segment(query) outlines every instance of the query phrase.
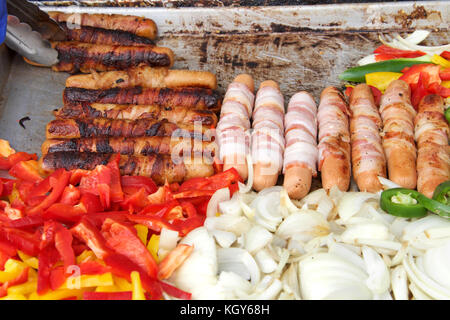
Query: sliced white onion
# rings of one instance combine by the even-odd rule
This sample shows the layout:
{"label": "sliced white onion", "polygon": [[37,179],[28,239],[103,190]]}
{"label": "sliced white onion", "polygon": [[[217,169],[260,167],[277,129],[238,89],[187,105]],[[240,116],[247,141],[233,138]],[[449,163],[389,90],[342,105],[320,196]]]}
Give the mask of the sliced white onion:
{"label": "sliced white onion", "polygon": [[220,230],[224,231],[233,232],[237,236],[239,236],[246,232],[251,228],[251,224],[245,217],[241,216],[226,215],[222,215],[217,217],[209,217],[205,219],[204,226],[209,230]]}
{"label": "sliced white onion", "polygon": [[219,213],[224,214],[238,216],[242,214],[242,210],[238,195],[238,193],[235,193],[231,199],[227,201],[223,201],[218,203]]}
{"label": "sliced white onion", "polygon": [[360,239],[368,239],[389,240],[389,232],[388,228],[384,225],[379,223],[360,223],[356,224],[348,225],[345,231],[341,236],[341,240],[346,243],[354,243]]}
{"label": "sliced white onion", "polygon": [[369,276],[366,281],[367,287],[375,294],[382,294],[387,291],[390,285],[390,274],[388,268],[386,264],[381,257],[376,251],[369,247],[363,245],[362,252],[366,267],[367,272]]}
{"label": "sliced white onion", "polygon": [[226,271],[234,272],[239,275],[243,278],[250,281],[253,286],[260,281],[260,271],[258,266],[256,262],[252,256],[245,250],[240,248],[224,248],[217,250],[217,256],[219,268],[219,272]]}
{"label": "sliced white onion", "polygon": [[397,300],[407,300],[409,299],[408,288],[407,277],[406,272],[403,266],[401,264],[391,271],[391,284],[394,297]]}
{"label": "sliced white onion", "polygon": [[231,246],[236,240],[236,236],[234,233],[227,231],[212,229],[213,230],[209,230],[209,231],[214,237],[219,245],[223,248],[227,248]]}
{"label": "sliced white onion", "polygon": [[309,210],[303,210],[298,212],[294,213],[289,216],[281,223],[276,232],[277,236],[287,240],[295,236],[295,239],[301,241],[306,242],[314,238],[328,235],[330,231],[330,228],[328,223],[321,215],[316,212]]}
{"label": "sliced white onion", "polygon": [[289,292],[288,293],[293,293],[294,299],[300,300],[301,299],[300,292],[300,288],[297,268],[298,270],[298,265],[295,263],[291,263],[284,273],[283,274],[281,278],[283,285],[284,290]]}
{"label": "sliced white onion", "polygon": [[158,250],[158,256],[161,258],[165,257],[166,254],[176,248],[178,240],[179,240],[179,235],[177,231],[170,230],[165,228],[162,228],[160,234]]}
{"label": "sliced white onion", "polygon": [[286,189],[283,188],[280,192],[280,206],[287,209],[288,213],[292,213],[298,211],[299,209],[292,201],[289,196],[286,190]]}
{"label": "sliced white onion", "polygon": [[367,200],[376,198],[375,194],[364,192],[346,192],[342,197],[339,202],[337,207],[338,213],[342,221],[344,222],[359,212],[364,202],[368,201]]}
{"label": "sliced white onion", "polygon": [[255,259],[258,264],[262,273],[268,274],[274,272],[277,268],[277,263],[266,250],[259,250],[255,255]]}
{"label": "sliced white onion", "polygon": [[220,189],[219,189],[213,194],[208,203],[207,210],[207,217],[215,217],[218,211],[218,206],[220,202],[226,201],[230,200],[230,192],[228,187]]}
{"label": "sliced white onion", "polygon": [[379,176],[378,175],[378,179],[385,189],[397,188],[401,187],[401,186],[390,180],[386,178]]}
{"label": "sliced white onion", "polygon": [[273,238],[273,234],[266,229],[258,225],[254,225],[245,235],[245,249],[252,254],[262,249],[266,246],[271,242]]}

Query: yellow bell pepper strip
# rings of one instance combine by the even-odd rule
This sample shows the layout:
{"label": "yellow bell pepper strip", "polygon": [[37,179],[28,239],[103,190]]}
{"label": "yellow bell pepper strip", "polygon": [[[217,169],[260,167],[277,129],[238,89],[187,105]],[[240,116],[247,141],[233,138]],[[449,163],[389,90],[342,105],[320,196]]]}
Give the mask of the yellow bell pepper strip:
{"label": "yellow bell pepper strip", "polygon": [[120,289],[116,291],[132,291],[133,288],[131,283],[125,279],[121,277],[115,276],[113,276],[115,286],[119,288]]}
{"label": "yellow bell pepper strip", "polygon": [[92,261],[96,259],[96,257],[93,251],[89,250],[84,250],[81,254],[76,257],[76,263],[79,264],[83,262],[90,261]]}
{"label": "yellow bell pepper strip", "polygon": [[436,54],[434,54],[431,58],[431,62],[441,66],[445,68],[450,68],[450,61]]}
{"label": "yellow bell pepper strip", "polygon": [[117,286],[113,285],[114,286],[98,286],[95,290],[95,292],[118,292],[122,291]]}
{"label": "yellow bell pepper strip", "polygon": [[5,283],[9,281],[11,281],[19,276],[27,266],[24,264],[19,263],[19,261],[12,259],[8,259],[8,260],[5,264],[4,268],[5,270],[4,271],[0,271],[0,283]]}
{"label": "yellow bell pepper strip", "polygon": [[85,291],[89,291],[88,289],[84,288],[82,289],[77,289],[73,290],[69,289],[60,289],[52,291],[50,291],[44,294],[40,295],[36,292],[31,293],[29,297],[29,300],[60,300],[69,298],[75,296],[79,299],[81,299]]}
{"label": "yellow bell pepper strip", "polygon": [[37,289],[37,281],[30,281],[25,283],[9,287],[7,291],[8,295],[27,295],[32,293],[36,291]]}
{"label": "yellow bell pepper strip", "polygon": [[0,300],[27,300],[27,299],[24,295],[20,294],[10,294],[12,295],[8,295],[2,298],[0,298]]}
{"label": "yellow bell pepper strip", "polygon": [[396,80],[402,76],[402,73],[394,72],[372,72],[374,73],[369,73],[365,75],[366,84],[375,87],[384,93],[384,92],[392,81]]}
{"label": "yellow bell pepper strip", "polygon": [[159,242],[160,236],[155,234],[153,234],[150,239],[147,245],[147,248],[150,252],[157,263],[159,261],[158,252],[159,246]]}
{"label": "yellow bell pepper strip", "polygon": [[146,300],[146,299],[140,278],[140,276],[138,272],[137,271],[133,271],[130,276],[131,277],[132,285],[132,300]]}
{"label": "yellow bell pepper strip", "polygon": [[442,86],[446,88],[450,88],[450,80],[446,80],[448,81],[444,81],[441,83],[441,87]]}
{"label": "yellow bell pepper strip", "polygon": [[94,287],[101,286],[110,286],[114,285],[114,280],[113,282],[112,274],[109,272],[104,274],[98,275],[84,275],[73,277],[69,277],[66,281],[60,288],[63,289],[74,289]]}
{"label": "yellow bell pepper strip", "polygon": [[17,252],[20,259],[25,263],[32,268],[36,270],[38,269],[38,259],[35,257],[30,256],[19,250]]}
{"label": "yellow bell pepper strip", "polygon": [[137,231],[138,238],[142,241],[144,245],[147,243],[148,229],[146,226],[140,224],[136,224],[134,227]]}
{"label": "yellow bell pepper strip", "polygon": [[195,247],[185,244],[180,244],[168,254],[159,265],[159,269],[158,276],[159,279],[165,279],[169,278],[172,274],[190,255]]}

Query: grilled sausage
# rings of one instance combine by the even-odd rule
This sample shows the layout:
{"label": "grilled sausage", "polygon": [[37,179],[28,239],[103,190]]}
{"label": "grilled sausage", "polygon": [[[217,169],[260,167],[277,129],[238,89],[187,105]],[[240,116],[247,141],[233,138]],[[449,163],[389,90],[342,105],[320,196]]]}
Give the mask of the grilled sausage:
{"label": "grilled sausage", "polygon": [[273,186],[277,183],[278,177],[283,167],[284,137],[284,99],[276,82],[269,80],[261,83],[255,99],[255,107],[253,113],[252,152],[254,172],[254,177],[253,188],[257,191]]}
{"label": "grilled sausage", "polygon": [[130,32],[119,30],[112,30],[100,28],[96,28],[87,26],[72,25],[63,22],[59,23],[61,27],[65,32],[66,36],[66,41],[73,41],[96,44],[116,45],[131,46],[141,46],[145,45],[150,46],[154,46],[154,42],[149,38],[138,36]]}
{"label": "grilled sausage", "polygon": [[46,139],[71,139],[84,138],[107,137],[128,137],[132,138],[141,137],[151,137],[155,136],[160,137],[186,137],[190,138],[203,139],[207,133],[208,129],[202,126],[197,126],[186,124],[178,124],[169,123],[167,120],[157,121],[150,119],[142,119],[133,121],[127,120],[115,120],[100,118],[94,119],[60,119],[54,120],[48,123],[46,129]]}
{"label": "grilled sausage", "polygon": [[234,167],[238,172],[244,181],[248,179],[248,166],[246,158],[250,151],[250,136],[248,132],[250,128],[250,117],[252,113],[254,101],[254,82],[252,77],[246,74],[242,74],[237,76],[229,86],[225,95],[221,111],[221,116],[217,128],[217,133],[220,150],[220,158],[223,162],[224,170]]}
{"label": "grilled sausage", "polygon": [[[158,185],[162,185],[167,181],[168,183],[179,182],[197,177],[206,177],[214,174],[213,164],[201,158],[191,159],[177,159],[177,161],[172,160],[170,156],[157,154],[147,156],[130,156],[122,155],[120,158],[119,167],[121,175],[138,175],[152,178]],[[69,170],[79,169],[92,170],[98,165],[106,165],[116,155],[107,153],[71,152],[57,152],[53,153],[49,153],[40,158],[39,163],[43,171],[49,173],[57,169],[62,168]]]}
{"label": "grilled sausage", "polygon": [[350,111],[344,97],[340,91],[333,87],[329,87],[322,91],[318,111],[319,142],[318,146],[319,156],[319,160],[318,167],[321,173],[322,187],[328,190],[335,185],[342,191],[347,191],[350,185],[351,171],[351,150],[349,126],[349,121]]}
{"label": "grilled sausage", "polygon": [[176,106],[197,109],[205,109],[215,112],[219,110],[221,103],[220,98],[217,92],[210,89],[198,88],[144,88],[140,87],[128,88],[114,88],[106,90],[93,90],[71,87],[67,87],[63,93],[63,100],[65,105],[80,102],[108,104],[124,104],[147,105],[155,105],[163,107],[172,107]]}
{"label": "grilled sausage", "polygon": [[414,140],[414,119],[416,112],[411,103],[410,97],[411,95],[409,84],[401,80],[396,80],[391,82],[382,97],[380,107],[380,111],[383,122],[383,136],[382,134],[383,145],[387,161],[389,179],[405,188],[415,189],[417,181],[416,162],[417,152]]}
{"label": "grilled sausage", "polygon": [[201,141],[192,139],[165,137],[126,138],[121,137],[117,138],[95,138],[73,139],[53,139],[44,141],[41,147],[42,154],[57,152],[83,152],[106,153],[119,153],[125,155],[141,155],[162,154],[178,156],[192,155],[199,156],[205,156],[211,159],[214,157],[216,146],[214,142]]}
{"label": "grilled sausage", "polygon": [[312,177],[317,175],[317,170],[318,152],[316,138],[317,140],[317,109],[316,104],[313,98],[309,93],[302,91],[292,96],[288,105],[288,111],[284,117],[286,147],[284,153],[284,162],[283,166],[284,176],[284,187],[291,198],[300,199],[307,195],[311,187]]}
{"label": "grilled sausage", "polygon": [[168,88],[191,87],[199,87],[213,89],[217,89],[217,81],[216,77],[213,73],[204,71],[178,70],[170,70],[166,68],[153,68],[146,66],[133,67],[126,70],[104,72],[92,74],[83,74],[70,76],[66,80],[66,87],[75,87],[89,89],[100,89],[104,90],[116,87],[123,88],[127,88],[139,86],[146,88]]}
{"label": "grilled sausage", "polygon": [[418,112],[414,120],[415,126],[415,139],[417,143],[418,152],[417,161],[417,171],[418,175],[417,186],[417,190],[428,197],[432,198],[435,188],[441,183],[450,179],[450,152],[449,139],[450,131],[444,115],[444,103],[442,97],[433,94],[425,96],[418,105]]}
{"label": "grilled sausage", "polygon": [[350,97],[350,107],[352,114],[350,122],[350,129],[352,149],[352,158],[353,176],[360,191],[377,192],[383,188],[377,176],[386,177],[386,161],[381,139],[380,132],[382,125],[381,117],[375,104],[373,95],[369,86],[365,84],[359,84],[354,88]]}
{"label": "grilled sausage", "polygon": [[108,71],[124,69],[141,65],[146,65],[154,67],[172,67],[174,60],[174,55],[171,49],[167,48],[151,46],[137,46],[105,45],[84,43],[73,41],[52,42],[52,47],[58,51],[58,56],[59,62],[52,67],[53,71],[62,72],[75,73],[79,71],[83,73],[89,73],[93,71]]}
{"label": "grilled sausage", "polygon": [[86,103],[76,103],[66,105],[58,110],[54,111],[54,117],[62,119],[85,118],[100,118],[117,119],[136,120],[141,119],[166,120],[173,123],[186,123],[190,124],[199,123],[204,126],[215,127],[218,121],[216,114],[209,110],[191,109],[184,107],[163,107],[148,105],[125,105]]}
{"label": "grilled sausage", "polygon": [[53,11],[48,13],[51,18],[58,22],[65,22],[74,25],[85,26],[113,30],[120,30],[128,32],[153,40],[157,37],[157,27],[154,21],[150,19],[135,16],[111,14],[112,15],[104,14],[69,13],[67,13]]}

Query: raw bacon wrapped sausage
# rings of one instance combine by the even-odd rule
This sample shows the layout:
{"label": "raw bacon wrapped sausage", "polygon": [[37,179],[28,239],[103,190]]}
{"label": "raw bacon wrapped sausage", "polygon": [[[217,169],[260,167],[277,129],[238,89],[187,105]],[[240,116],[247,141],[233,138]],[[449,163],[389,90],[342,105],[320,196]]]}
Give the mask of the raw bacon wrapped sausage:
{"label": "raw bacon wrapped sausage", "polygon": [[334,87],[327,87],[321,94],[317,117],[318,119],[319,134],[318,136],[319,142],[318,146],[319,158],[318,168],[321,173],[322,187],[328,190],[335,185],[342,191],[347,191],[349,187],[351,175],[351,150],[349,126],[349,121],[350,111],[344,97],[340,91]]}
{"label": "raw bacon wrapped sausage", "polygon": [[414,119],[416,112],[411,103],[410,99],[411,93],[409,84],[401,80],[396,80],[391,82],[382,97],[380,107],[380,111],[383,122],[383,145],[387,161],[389,179],[405,188],[415,189],[417,180],[416,165],[417,152],[414,140]]}
{"label": "raw bacon wrapped sausage", "polygon": [[415,118],[415,139],[417,143],[418,152],[417,161],[417,170],[418,174],[417,189],[420,192],[431,198],[436,187],[441,183],[450,179],[450,153],[449,138],[450,132],[449,127],[444,116],[444,105],[442,97],[438,95],[427,95],[421,101],[418,107],[418,112]]}
{"label": "raw bacon wrapped sausage", "polygon": [[284,154],[284,160],[283,169],[285,177],[284,180],[284,186],[291,198],[297,199],[301,199],[309,192],[313,176],[317,176],[317,170],[318,152],[316,139],[317,135],[317,109],[316,104],[313,98],[309,93],[303,91],[295,94],[291,98],[288,106],[288,110],[284,118],[286,148]]}
{"label": "raw bacon wrapped sausage", "polygon": [[252,156],[254,171],[254,175],[253,188],[257,191],[273,186],[277,183],[278,177],[283,167],[284,139],[284,99],[276,82],[269,80],[261,83],[260,87],[256,95],[255,106],[253,113],[252,152]]}
{"label": "raw bacon wrapped sausage", "polygon": [[350,107],[352,114],[350,124],[350,128],[352,148],[352,158],[353,176],[360,191],[377,192],[381,190],[382,186],[378,179],[378,176],[386,177],[386,161],[380,134],[382,123],[381,117],[375,104],[373,95],[369,86],[365,84],[359,84],[354,88],[350,97]]}
{"label": "raw bacon wrapped sausage", "polygon": [[243,74],[236,77],[229,86],[223,101],[220,119],[216,129],[219,144],[220,158],[224,165],[224,171],[234,166],[244,181],[248,178],[248,168],[246,158],[250,151],[250,136],[248,131],[250,128],[250,117],[252,113],[254,101],[254,85],[253,78],[249,75]]}

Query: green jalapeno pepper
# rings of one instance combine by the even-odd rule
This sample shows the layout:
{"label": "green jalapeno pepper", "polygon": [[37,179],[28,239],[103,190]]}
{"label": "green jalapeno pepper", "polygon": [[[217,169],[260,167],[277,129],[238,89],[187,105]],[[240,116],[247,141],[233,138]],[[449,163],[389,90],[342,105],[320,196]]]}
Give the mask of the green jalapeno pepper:
{"label": "green jalapeno pepper", "polygon": [[408,218],[416,218],[425,216],[427,213],[427,209],[420,203],[418,199],[421,194],[417,191],[403,188],[392,188],[382,192],[380,201],[380,205],[383,210],[392,215]]}

